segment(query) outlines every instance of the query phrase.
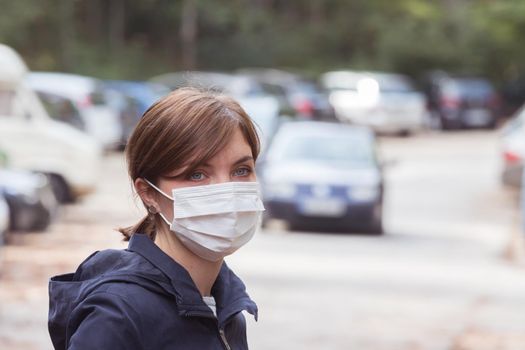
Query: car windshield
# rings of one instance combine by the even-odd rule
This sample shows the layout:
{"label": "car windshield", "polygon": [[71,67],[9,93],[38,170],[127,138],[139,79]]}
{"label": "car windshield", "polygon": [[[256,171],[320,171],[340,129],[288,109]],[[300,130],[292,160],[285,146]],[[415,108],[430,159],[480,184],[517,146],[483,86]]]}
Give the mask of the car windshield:
{"label": "car windshield", "polygon": [[298,81],[296,84],[292,85],[292,89],[294,93],[299,93],[307,95],[315,95],[321,93],[321,90],[319,86],[318,86],[313,82],[301,80],[303,81]]}
{"label": "car windshield", "polygon": [[399,93],[410,92],[415,91],[412,85],[408,79],[401,77],[381,77],[377,79],[379,83],[380,91],[383,92],[395,92]]}
{"label": "car windshield", "polygon": [[49,115],[52,119],[69,124],[81,130],[85,130],[84,122],[78,110],[71,101],[65,98],[53,94],[49,94],[41,92],[36,92]]}
{"label": "car windshield", "polygon": [[352,135],[345,135],[348,137],[335,137],[332,135],[325,135],[321,136],[298,136],[288,138],[274,153],[274,157],[283,161],[312,161],[337,165],[343,167],[362,167],[371,166],[374,161],[374,154],[372,145],[370,141],[367,137],[352,137]]}
{"label": "car windshield", "polygon": [[451,94],[474,97],[486,97],[491,95],[494,90],[491,84],[487,81],[483,79],[456,79],[450,81],[445,87],[445,91],[447,91]]}

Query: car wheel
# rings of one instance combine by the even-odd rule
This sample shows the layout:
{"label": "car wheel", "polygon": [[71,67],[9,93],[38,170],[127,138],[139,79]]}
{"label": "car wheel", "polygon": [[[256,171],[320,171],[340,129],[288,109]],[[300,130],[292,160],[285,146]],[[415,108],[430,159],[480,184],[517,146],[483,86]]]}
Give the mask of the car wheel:
{"label": "car wheel", "polygon": [[491,119],[489,123],[485,126],[486,129],[491,130],[495,129],[497,126],[497,121],[494,117],[493,119]]}
{"label": "car wheel", "polygon": [[65,181],[61,176],[54,174],[48,174],[48,177],[51,187],[56,198],[60,203],[70,203],[74,202],[74,198],[69,187]]}
{"label": "car wheel", "polygon": [[372,223],[369,228],[368,233],[375,235],[380,235],[384,234],[384,230],[383,225],[381,220],[378,221],[373,223]]}
{"label": "car wheel", "polygon": [[368,232],[368,233],[376,235],[381,235],[384,233],[383,220],[382,221],[383,214],[382,203],[379,203],[375,205],[373,215],[373,219],[369,227]]}

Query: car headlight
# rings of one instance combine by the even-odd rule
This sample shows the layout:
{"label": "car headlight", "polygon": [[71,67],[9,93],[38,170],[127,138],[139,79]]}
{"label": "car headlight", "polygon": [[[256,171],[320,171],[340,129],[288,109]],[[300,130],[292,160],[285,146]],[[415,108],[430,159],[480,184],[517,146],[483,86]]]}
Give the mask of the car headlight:
{"label": "car headlight", "polygon": [[296,186],[292,184],[286,183],[269,183],[265,187],[264,195],[269,198],[277,197],[282,198],[289,198],[294,197],[297,192]]}
{"label": "car headlight", "polygon": [[347,194],[349,198],[357,201],[368,201],[376,199],[379,194],[379,190],[378,187],[374,186],[364,186],[362,187],[354,187],[350,188],[347,190]]}

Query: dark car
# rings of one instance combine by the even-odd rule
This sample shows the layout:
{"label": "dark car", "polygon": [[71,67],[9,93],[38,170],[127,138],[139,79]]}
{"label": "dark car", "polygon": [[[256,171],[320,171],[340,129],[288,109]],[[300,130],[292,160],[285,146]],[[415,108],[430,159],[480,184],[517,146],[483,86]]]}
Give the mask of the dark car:
{"label": "dark car", "polygon": [[454,129],[477,128],[481,127],[486,128],[494,128],[497,124],[500,105],[499,97],[493,85],[486,79],[479,77],[453,77],[441,74],[435,74],[427,78],[425,90],[427,94],[429,109],[431,112],[431,118],[433,123],[447,130]]}
{"label": "dark car", "polygon": [[306,119],[329,121],[336,121],[335,113],[329,102],[327,94],[322,89],[316,82],[306,79],[298,75],[289,72],[273,69],[244,69],[239,71],[240,74],[248,75],[256,80],[265,92],[279,99],[280,105],[280,114]]}
{"label": "dark car", "polygon": [[47,177],[45,175],[12,170],[0,169],[0,193],[4,196],[9,208],[10,217],[9,220],[10,224],[9,231],[38,231],[46,229],[53,219],[57,211],[58,205]]}
{"label": "dark car", "polygon": [[367,232],[378,234],[383,232],[382,218],[383,198],[383,178],[381,168],[376,153],[376,144],[374,133],[368,128],[324,122],[292,122],[283,125],[277,133],[274,140],[261,164],[259,175],[262,185],[266,219],[280,219],[286,221],[292,229],[338,230]]}

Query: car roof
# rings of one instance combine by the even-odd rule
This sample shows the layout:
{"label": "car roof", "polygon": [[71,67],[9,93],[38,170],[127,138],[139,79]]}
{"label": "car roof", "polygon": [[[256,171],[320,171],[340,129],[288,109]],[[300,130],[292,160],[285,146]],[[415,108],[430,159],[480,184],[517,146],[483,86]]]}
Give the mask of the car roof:
{"label": "car roof", "polygon": [[377,81],[381,85],[393,81],[402,82],[411,86],[411,82],[408,76],[401,74],[376,71],[363,71],[341,70],[336,71],[325,72],[321,77],[322,85],[327,88],[332,88],[342,86],[350,86],[357,83],[364,78],[371,78]]}
{"label": "car roof", "polygon": [[30,86],[34,89],[63,96],[74,99],[78,99],[87,94],[91,93],[101,81],[95,78],[79,75],[65,73],[45,72],[32,72],[27,76],[27,80]]}
{"label": "car roof", "polygon": [[196,87],[202,89],[218,90],[219,92],[237,95],[247,95],[254,91],[258,91],[260,88],[258,83],[254,78],[245,75],[231,74],[223,72],[193,71],[182,71],[180,72],[176,72],[164,74],[151,78],[150,81],[162,84],[172,89],[188,86]]}
{"label": "car roof", "polygon": [[10,47],[2,44],[0,44],[0,84],[16,84],[20,82],[24,77],[27,72],[27,67],[20,55],[14,50]]}
{"label": "car roof", "polygon": [[354,135],[357,137],[374,138],[374,132],[369,128],[364,126],[360,126],[338,123],[311,121],[302,121],[298,122],[288,122],[283,124],[280,128],[278,132],[280,134],[307,136],[323,136],[327,135],[336,136],[343,136]]}

